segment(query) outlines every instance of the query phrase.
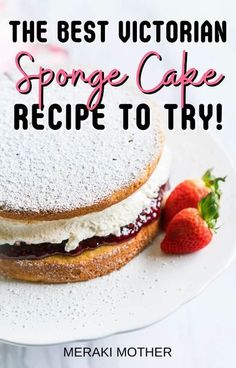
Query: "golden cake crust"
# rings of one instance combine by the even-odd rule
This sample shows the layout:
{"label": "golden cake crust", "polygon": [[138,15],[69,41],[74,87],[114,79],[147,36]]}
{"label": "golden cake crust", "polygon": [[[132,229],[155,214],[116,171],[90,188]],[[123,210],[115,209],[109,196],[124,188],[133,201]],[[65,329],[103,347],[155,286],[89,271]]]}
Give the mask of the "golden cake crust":
{"label": "golden cake crust", "polygon": [[101,246],[94,250],[85,251],[81,255],[72,257],[66,256],[52,256],[39,260],[20,260],[0,259],[0,275],[6,277],[26,281],[48,283],[60,283],[84,281],[105,275],[119,269],[126,264],[147,246],[156,235],[158,231],[158,219],[150,224],[143,227],[136,236],[129,240],[116,245],[109,245]]}

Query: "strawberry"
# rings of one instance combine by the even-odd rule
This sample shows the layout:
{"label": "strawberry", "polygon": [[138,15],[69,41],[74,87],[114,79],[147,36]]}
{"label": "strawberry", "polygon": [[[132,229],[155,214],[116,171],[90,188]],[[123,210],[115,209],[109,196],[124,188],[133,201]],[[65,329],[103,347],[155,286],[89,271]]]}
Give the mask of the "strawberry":
{"label": "strawberry", "polygon": [[220,177],[216,178],[212,173],[212,169],[208,169],[201,179],[195,180],[186,180],[177,185],[175,189],[171,193],[167,200],[164,208],[162,214],[162,226],[164,230],[165,230],[173,217],[184,208],[197,208],[199,201],[207,195],[211,191],[215,193],[219,199],[220,198],[221,192],[219,188],[219,181],[225,181],[225,177],[223,178]]}
{"label": "strawberry", "polygon": [[192,253],[203,248],[211,241],[218,217],[219,217],[219,200],[217,196],[214,192],[210,192],[205,198],[201,199],[198,205],[198,208],[186,208],[177,213],[168,225],[166,234],[161,244],[161,248],[165,253],[178,254]]}

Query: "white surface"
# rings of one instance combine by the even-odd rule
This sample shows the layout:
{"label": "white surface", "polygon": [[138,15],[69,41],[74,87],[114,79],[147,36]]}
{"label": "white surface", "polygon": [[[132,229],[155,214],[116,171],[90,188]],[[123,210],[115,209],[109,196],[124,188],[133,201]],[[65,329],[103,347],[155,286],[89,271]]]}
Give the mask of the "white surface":
{"label": "white surface", "polygon": [[[227,181],[224,187],[224,194],[221,201],[221,212],[220,223],[222,224],[209,247],[195,254],[184,256],[167,256],[160,251],[159,244],[160,236],[143,252],[124,268],[107,276],[84,283],[57,285],[38,285],[2,280],[0,284],[0,339],[18,344],[40,345],[101,338],[113,334],[136,329],[149,325],[165,317],[181,305],[195,296],[223,269],[227,266],[235,253],[236,245],[236,235],[233,223],[228,221],[231,216],[232,205],[236,207],[236,199],[234,191],[236,184],[236,175],[231,164],[215,142],[210,136],[195,132],[187,133],[176,132],[167,134],[167,141],[174,154],[171,173],[171,183],[175,183],[186,177],[200,176],[207,168],[215,166],[216,173],[227,174]],[[202,150],[198,150],[202,144]]]}
{"label": "white surface", "polygon": [[[102,46],[97,43],[92,46],[92,54],[90,46],[70,46],[76,57],[82,63],[94,63],[94,54],[97,64],[115,65],[119,66],[124,70],[133,69],[134,65],[147,50],[154,49],[162,53],[164,57],[164,66],[160,63],[160,71],[164,71],[168,67],[177,66],[180,59],[180,51],[185,47],[190,53],[191,66],[195,65],[204,68],[212,66],[226,74],[226,79],[222,85],[214,89],[202,88],[197,90],[189,88],[188,99],[194,104],[205,102],[217,103],[222,102],[224,107],[223,114],[223,131],[216,131],[213,123],[212,131],[234,160],[236,160],[235,138],[236,132],[235,96],[234,89],[235,74],[234,70],[236,53],[235,44],[235,37],[236,27],[234,19],[235,9],[235,1],[209,0],[200,0],[189,5],[189,1],[183,0],[176,2],[162,2],[154,0],[142,2],[132,1],[118,1],[114,2],[100,1],[71,1],[68,9],[66,1],[57,2],[57,9],[53,0],[45,2],[37,0],[31,1],[19,1],[19,8],[15,1],[8,1],[7,15],[13,19],[21,16],[25,18],[27,13],[31,13],[29,17],[54,19],[58,16],[62,18],[76,18],[93,19],[117,18],[130,19],[140,18],[163,19],[224,19],[228,20],[228,42],[224,44],[168,44],[164,42],[160,44],[129,44],[127,48],[116,42],[115,37],[111,37],[108,47]],[[173,350],[173,358],[169,360],[137,359],[124,360],[110,359],[63,359],[63,347],[35,348],[25,348],[2,345],[0,352],[0,365],[4,368],[59,368],[116,367],[128,368],[131,364],[138,368],[159,366],[163,368],[212,368],[233,367],[235,362],[236,320],[235,316],[236,304],[236,260],[230,267],[199,296],[166,319],[151,327],[134,333],[119,335],[104,339],[99,342],[99,346],[144,345],[151,346],[155,344],[171,346]],[[6,21],[1,23],[1,45],[10,52],[1,54],[1,64],[9,63],[9,53],[12,60],[16,50],[10,50],[7,36]],[[162,89],[162,91],[155,97],[163,102],[179,102],[179,90],[174,88]],[[234,221],[235,208],[232,208],[232,214],[228,221]]]}

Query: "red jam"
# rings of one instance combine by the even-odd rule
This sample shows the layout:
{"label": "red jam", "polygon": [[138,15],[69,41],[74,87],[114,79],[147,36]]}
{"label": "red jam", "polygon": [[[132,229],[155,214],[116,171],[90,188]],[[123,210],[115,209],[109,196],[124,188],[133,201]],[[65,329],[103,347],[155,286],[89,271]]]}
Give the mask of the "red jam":
{"label": "red jam", "polygon": [[17,245],[13,245],[6,244],[0,245],[0,259],[12,259],[19,260],[26,259],[30,260],[46,258],[53,255],[76,256],[82,253],[86,250],[92,250],[102,245],[111,244],[115,245],[130,239],[136,235],[142,227],[154,221],[159,218],[163,196],[168,187],[168,183],[160,187],[157,197],[151,201],[151,207],[143,210],[136,220],[136,222],[122,227],[120,236],[110,235],[103,237],[94,236],[94,237],[81,241],[75,250],[68,252],[65,251],[65,246],[68,240],[64,240],[61,244],[44,243],[38,244],[27,244],[23,242],[17,242]]}

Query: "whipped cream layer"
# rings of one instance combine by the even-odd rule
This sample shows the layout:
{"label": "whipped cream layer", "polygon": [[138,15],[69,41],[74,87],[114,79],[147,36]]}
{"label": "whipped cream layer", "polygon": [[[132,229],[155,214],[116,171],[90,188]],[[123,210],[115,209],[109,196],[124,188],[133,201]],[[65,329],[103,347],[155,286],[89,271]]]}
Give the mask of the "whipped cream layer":
{"label": "whipped cream layer", "polygon": [[168,181],[169,176],[171,156],[168,148],[164,147],[159,163],[152,174],[144,185],[126,199],[101,211],[90,213],[86,215],[72,218],[52,221],[28,221],[7,219],[0,217],[0,244],[6,244],[13,245],[19,242],[24,242],[29,244],[38,244],[47,242],[52,243],[59,243],[68,239],[66,246],[66,251],[70,251],[76,249],[81,241],[96,236],[104,237],[113,234],[120,237],[120,228],[134,222],[143,209],[149,208],[152,199],[156,198],[159,188]]}

